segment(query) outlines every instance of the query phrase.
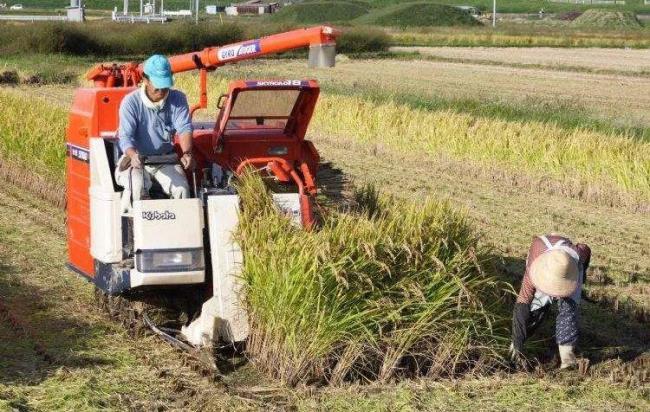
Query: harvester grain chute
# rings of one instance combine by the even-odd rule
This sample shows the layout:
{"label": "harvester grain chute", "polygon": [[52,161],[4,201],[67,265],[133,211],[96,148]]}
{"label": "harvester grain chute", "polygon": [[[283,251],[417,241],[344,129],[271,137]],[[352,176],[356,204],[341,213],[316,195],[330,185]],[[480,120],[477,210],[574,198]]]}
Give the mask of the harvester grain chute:
{"label": "harvester grain chute", "polygon": [[[259,168],[278,182],[281,193],[273,193],[275,203],[298,223],[309,228],[313,222],[312,199],[316,192],[316,173],[320,157],[313,144],[304,137],[319,94],[319,86],[315,80],[242,80],[230,82],[228,92],[219,99],[219,111],[212,122],[194,122],[193,144],[199,172],[187,177],[194,187],[192,199],[163,199],[153,192],[150,199],[134,201],[132,211],[124,213],[120,207],[121,188],[115,182],[113,171],[120,154],[117,135],[119,102],[142,80],[142,65],[135,63],[97,65],[86,76],[94,82],[94,87],[80,88],[75,93],[67,131],[67,207],[68,267],[92,281],[102,295],[130,297],[162,291],[173,297],[175,292],[192,296],[197,303],[193,314],[183,325],[181,338],[195,347],[209,347],[219,343],[229,344],[244,341],[248,334],[247,314],[242,304],[240,270],[243,254],[232,236],[238,222],[239,198],[230,182],[248,166]],[[338,32],[330,27],[322,26],[297,30],[168,58],[174,73],[199,70],[200,100],[191,110],[207,109],[207,73],[225,64],[309,46],[309,65],[333,67],[335,42]],[[161,162],[166,160],[153,158],[146,161]]]}

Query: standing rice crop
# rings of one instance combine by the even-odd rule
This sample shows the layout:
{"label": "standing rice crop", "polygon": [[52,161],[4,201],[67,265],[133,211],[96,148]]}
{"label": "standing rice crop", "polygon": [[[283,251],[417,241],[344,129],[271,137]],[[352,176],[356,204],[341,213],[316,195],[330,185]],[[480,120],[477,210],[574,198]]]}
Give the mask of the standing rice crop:
{"label": "standing rice crop", "polygon": [[[351,95],[329,93],[321,96],[310,125],[310,130],[344,142],[350,140],[376,147],[382,147],[406,153],[424,154],[433,158],[440,156],[462,161],[474,162],[480,166],[497,167],[512,172],[524,172],[533,176],[556,179],[571,185],[577,191],[588,193],[611,192],[625,199],[627,195],[645,202],[650,194],[650,143],[623,133],[607,133],[579,127],[568,129],[551,122],[534,121],[504,120],[462,113],[452,109],[438,109],[416,108],[389,96],[380,98],[365,94]],[[198,90],[191,76],[179,76],[178,85],[188,93],[191,101],[197,100]],[[210,78],[210,90],[226,90],[227,80],[222,77]],[[260,76],[260,72],[243,73],[244,77]],[[212,99],[209,112],[214,113],[216,99]],[[271,78],[279,78],[272,71]]]}
{"label": "standing rice crop", "polygon": [[337,95],[322,98],[310,127],[320,132],[344,139],[352,139],[371,145],[379,145],[405,152],[415,152],[435,156],[441,155],[464,161],[474,161],[484,165],[501,167],[512,170],[526,171],[555,178],[570,178],[578,182],[586,190],[593,188],[614,188],[619,191],[631,193],[642,199],[647,199],[650,194],[650,143],[621,134],[609,134],[583,129],[566,130],[552,123],[513,121],[483,118],[448,110],[433,111],[413,108],[393,101],[376,102],[362,97]]}
{"label": "standing rice crop", "polygon": [[67,121],[67,112],[63,109],[50,104],[43,100],[33,99],[10,92],[0,90],[0,134],[0,160],[19,162],[24,165],[23,169],[40,175],[58,183],[63,183],[65,154],[64,138]]}
{"label": "standing rice crop", "polygon": [[428,200],[415,204],[402,202],[380,196],[370,189],[358,192],[356,205],[346,212],[328,210],[317,230],[308,232],[296,227],[276,210],[261,179],[250,174],[241,180],[239,190],[243,206],[238,237],[244,251],[243,274],[246,286],[246,298],[252,330],[247,349],[259,367],[285,383],[316,382],[338,383],[344,380],[385,380],[405,376],[451,376],[464,372],[481,370],[498,362],[498,351],[504,341],[495,304],[501,294],[497,282],[480,270],[484,259],[477,237],[464,216],[444,202]]}

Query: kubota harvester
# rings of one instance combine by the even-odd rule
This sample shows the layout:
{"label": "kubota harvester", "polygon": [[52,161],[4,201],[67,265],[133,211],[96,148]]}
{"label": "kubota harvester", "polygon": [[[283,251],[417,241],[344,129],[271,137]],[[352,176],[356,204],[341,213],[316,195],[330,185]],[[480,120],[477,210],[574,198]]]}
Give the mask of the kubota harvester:
{"label": "kubota harvester", "polygon": [[[118,109],[123,98],[137,87],[143,76],[141,63],[98,65],[87,74],[95,87],[80,88],[75,93],[67,131],[66,154],[68,267],[91,281],[106,296],[136,296],[140,293],[191,294],[198,303],[182,328],[181,339],[197,347],[211,346],[217,342],[230,343],[245,341],[249,332],[246,311],[242,304],[240,272],[243,254],[232,236],[238,222],[239,198],[231,182],[248,166],[258,168],[277,182],[278,192],[273,194],[274,202],[298,224],[308,227],[313,223],[311,198],[316,194],[316,173],[319,162],[318,152],[305,136],[319,93],[318,83],[314,80],[241,80],[231,82],[227,92],[219,98],[219,111],[211,122],[194,122],[193,145],[197,168],[187,174],[193,197],[186,199],[168,199],[153,186],[148,199],[134,201],[131,212],[123,212],[120,206],[121,188],[115,183],[114,170],[121,151],[118,146]],[[336,29],[324,26],[292,31],[220,47],[214,47],[169,58],[173,73],[199,70],[200,101],[192,109],[192,114],[198,109],[207,108],[207,73],[226,64],[308,46],[310,66],[334,66]],[[144,161],[151,164],[178,161],[153,157]]]}

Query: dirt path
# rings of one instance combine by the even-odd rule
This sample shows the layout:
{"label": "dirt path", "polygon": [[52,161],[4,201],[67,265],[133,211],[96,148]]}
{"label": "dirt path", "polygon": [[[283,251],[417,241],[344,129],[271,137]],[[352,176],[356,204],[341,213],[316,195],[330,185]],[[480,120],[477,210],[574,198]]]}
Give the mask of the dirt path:
{"label": "dirt path", "polygon": [[601,71],[611,70],[629,74],[650,73],[650,50],[629,49],[581,48],[517,47],[504,48],[494,47],[392,47],[390,51],[403,52],[418,52],[423,55],[467,61],[486,61],[505,64],[517,64],[546,66],[559,69],[568,68]]}

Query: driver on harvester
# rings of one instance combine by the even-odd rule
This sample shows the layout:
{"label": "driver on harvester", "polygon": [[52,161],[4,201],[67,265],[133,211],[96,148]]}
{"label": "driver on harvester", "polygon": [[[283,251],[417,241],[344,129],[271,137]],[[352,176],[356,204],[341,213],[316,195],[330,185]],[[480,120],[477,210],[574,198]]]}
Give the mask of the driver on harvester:
{"label": "driver on harvester", "polygon": [[[144,79],[140,88],[130,93],[122,100],[119,111],[119,146],[123,154],[118,163],[115,174],[117,183],[124,187],[121,206],[124,212],[130,211],[133,201],[148,197],[148,193],[152,185],[152,179],[156,180],[167,195],[175,199],[189,197],[189,188],[184,169],[191,169],[194,165],[192,154],[192,127],[187,99],[181,91],[170,89],[173,85],[173,77],[169,61],[163,55],[153,55],[144,62]],[[179,164],[157,164],[153,165],[143,164],[143,157],[163,155],[175,155],[174,142],[174,135],[179,135],[179,142],[182,152]]]}

